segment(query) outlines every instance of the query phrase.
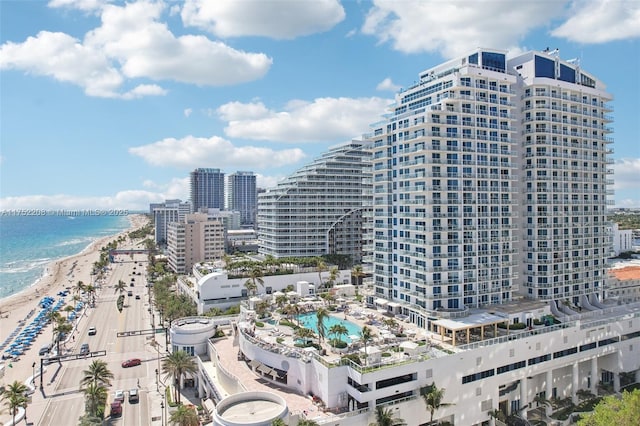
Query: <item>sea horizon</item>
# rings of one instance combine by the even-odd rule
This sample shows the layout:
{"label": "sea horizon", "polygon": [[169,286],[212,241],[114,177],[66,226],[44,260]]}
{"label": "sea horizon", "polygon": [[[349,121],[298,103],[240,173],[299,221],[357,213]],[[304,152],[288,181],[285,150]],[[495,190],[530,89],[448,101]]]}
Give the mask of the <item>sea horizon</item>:
{"label": "sea horizon", "polygon": [[46,268],[55,261],[70,257],[81,253],[98,239],[117,234],[130,228],[129,215],[63,215],[24,216],[0,215],[0,299],[7,299],[37,284],[47,273]]}

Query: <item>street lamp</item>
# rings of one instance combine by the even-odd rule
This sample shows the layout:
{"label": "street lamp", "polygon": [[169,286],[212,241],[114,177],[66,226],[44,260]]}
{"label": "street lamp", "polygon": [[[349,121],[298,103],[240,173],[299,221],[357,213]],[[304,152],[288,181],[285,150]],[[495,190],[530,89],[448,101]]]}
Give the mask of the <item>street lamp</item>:
{"label": "street lamp", "polygon": [[161,401],[160,406],[162,411],[161,416],[161,425],[164,426],[165,422],[164,421],[164,403],[165,402]]}
{"label": "street lamp", "polygon": [[35,376],[36,376],[35,372],[36,362],[34,361],[32,365],[32,373],[33,371],[32,381],[34,385],[35,388]]}
{"label": "street lamp", "polygon": [[156,382],[157,392],[159,392],[159,371],[156,367],[155,372],[156,378]]}

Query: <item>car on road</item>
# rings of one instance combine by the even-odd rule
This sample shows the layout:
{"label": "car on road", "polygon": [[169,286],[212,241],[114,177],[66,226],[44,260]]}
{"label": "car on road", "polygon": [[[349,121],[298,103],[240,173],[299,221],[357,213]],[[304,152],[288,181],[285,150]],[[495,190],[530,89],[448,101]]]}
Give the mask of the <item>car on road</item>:
{"label": "car on road", "polygon": [[132,291],[128,291],[128,296],[133,296],[133,292]]}
{"label": "car on road", "polygon": [[112,417],[121,416],[122,414],[122,403],[119,401],[115,401],[111,403],[110,408],[110,416]]}
{"label": "car on road", "polygon": [[88,354],[90,350],[89,351],[89,347],[88,343],[83,343],[81,346],[80,350],[80,354]]}
{"label": "car on road", "polygon": [[124,391],[122,390],[116,390],[114,396],[114,401],[117,402],[123,402],[124,400]]}
{"label": "car on road", "polygon": [[132,359],[129,359],[125,361],[122,362],[122,367],[125,368],[141,365],[141,360],[136,358]]}
{"label": "car on road", "polygon": [[140,300],[141,298],[142,297],[138,294],[136,294],[135,297],[136,300]]}
{"label": "car on road", "polygon": [[130,285],[130,287],[134,287],[135,286],[134,282],[131,282]]}
{"label": "car on road", "polygon": [[137,389],[135,388],[133,388],[129,390],[129,398],[128,396],[129,403],[135,403],[139,402],[139,394]]}
{"label": "car on road", "polygon": [[88,335],[91,336],[96,335],[97,331],[96,327],[92,326],[93,327],[90,327],[88,331]]}

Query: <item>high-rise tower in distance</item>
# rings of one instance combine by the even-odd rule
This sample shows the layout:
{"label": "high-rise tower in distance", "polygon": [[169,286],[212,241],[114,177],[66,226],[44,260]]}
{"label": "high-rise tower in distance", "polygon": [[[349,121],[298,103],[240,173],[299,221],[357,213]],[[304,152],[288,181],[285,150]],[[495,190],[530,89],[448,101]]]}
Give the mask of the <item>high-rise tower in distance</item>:
{"label": "high-rise tower in distance", "polygon": [[209,208],[224,209],[225,192],[224,173],[220,169],[208,168],[196,168],[190,175],[190,197],[193,211],[197,212],[202,208]]}
{"label": "high-rise tower in distance", "polygon": [[247,228],[251,228],[256,226],[257,205],[257,197],[256,176],[253,172],[247,171],[240,171],[231,174],[227,178],[227,187],[226,191],[227,201],[227,209],[241,212],[241,226]]}

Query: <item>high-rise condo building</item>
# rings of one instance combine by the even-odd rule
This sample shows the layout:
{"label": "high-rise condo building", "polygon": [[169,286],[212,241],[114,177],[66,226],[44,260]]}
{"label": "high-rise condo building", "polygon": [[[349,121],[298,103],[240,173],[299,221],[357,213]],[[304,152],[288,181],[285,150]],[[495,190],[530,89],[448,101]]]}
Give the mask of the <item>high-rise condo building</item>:
{"label": "high-rise condo building", "polygon": [[191,202],[183,202],[177,198],[172,200],[167,200],[163,203],[154,203],[150,205],[150,209],[153,216],[155,233],[155,241],[157,245],[166,245],[167,241],[167,231],[169,223],[176,222],[183,222],[187,214],[191,213]]}
{"label": "high-rise condo building", "polygon": [[220,169],[208,168],[198,168],[190,173],[190,197],[194,212],[198,212],[202,208],[211,208],[224,209],[225,191],[225,186],[224,182],[225,178],[224,173]]}
{"label": "high-rise condo building", "polygon": [[402,304],[405,313],[419,324],[439,312],[454,312],[508,302],[519,292],[533,299],[562,300],[578,305],[602,290],[609,243],[605,233],[608,158],[610,97],[603,84],[574,63],[561,60],[555,52],[530,52],[507,61],[505,52],[481,48],[471,54],[421,72],[419,81],[396,96],[396,103],[382,125],[377,125],[367,139],[373,145],[374,239],[373,271],[376,294]]}
{"label": "high-rise condo building", "polygon": [[338,254],[351,256],[352,261],[357,264],[362,261],[364,227],[365,218],[370,210],[370,154],[362,141],[354,141],[333,148],[323,155],[304,167],[300,169],[273,188],[260,194],[258,200],[258,235],[260,243],[260,253],[278,258],[293,256],[298,257],[312,257],[327,254]]}
{"label": "high-rise condo building", "polygon": [[257,197],[256,176],[253,172],[245,171],[240,171],[230,174],[227,178],[227,187],[226,191],[227,201],[227,210],[239,211],[241,216],[241,226],[250,228],[254,227],[256,223],[257,205]]}

